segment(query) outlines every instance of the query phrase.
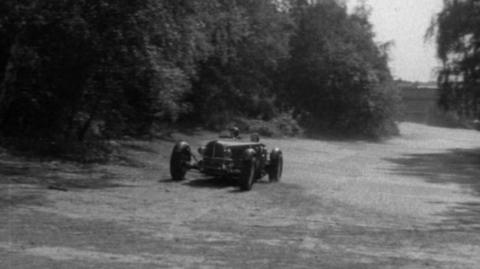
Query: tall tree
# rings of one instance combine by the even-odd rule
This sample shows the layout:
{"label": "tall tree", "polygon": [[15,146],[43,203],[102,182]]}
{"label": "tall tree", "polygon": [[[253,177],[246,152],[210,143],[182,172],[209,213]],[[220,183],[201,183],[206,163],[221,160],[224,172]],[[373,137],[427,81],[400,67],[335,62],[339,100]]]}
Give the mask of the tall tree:
{"label": "tall tree", "polygon": [[394,94],[389,91],[390,87],[384,85],[391,83],[391,78],[387,63],[386,53],[374,43],[372,28],[368,20],[368,9],[364,7],[358,8],[354,14],[349,15],[345,7],[340,5],[335,0],[326,0],[311,4],[299,0],[294,7],[293,12],[297,26],[297,30],[291,40],[291,59],[285,72],[285,94],[284,99],[291,103],[298,113],[308,116],[313,125],[326,129],[352,133],[361,133],[368,135],[384,133],[384,125],[393,126],[393,112]]}
{"label": "tall tree", "polygon": [[210,41],[213,46],[214,52],[207,60],[200,62],[198,79],[194,83],[194,91],[191,97],[195,107],[195,111],[207,118],[216,114],[228,114],[267,118],[272,117],[273,97],[276,93],[273,88],[273,80],[281,61],[288,57],[288,43],[291,26],[288,14],[281,12],[276,4],[270,0],[233,1],[221,0],[217,13],[210,23]]}
{"label": "tall tree", "polygon": [[293,109],[299,113],[310,114],[315,120],[343,130],[358,130],[370,124],[367,130],[376,129],[391,117],[388,108],[389,97],[380,85],[390,80],[385,52],[374,44],[367,10],[360,9],[353,15],[347,14],[345,8],[333,0],[310,1],[248,0],[241,1],[223,0],[50,0],[5,0],[0,3],[0,133],[4,135],[34,137],[53,139],[62,138],[84,140],[93,125],[102,127],[101,136],[146,133],[158,122],[190,118],[205,123],[219,115],[227,119],[233,115],[269,120],[282,109]]}
{"label": "tall tree", "polygon": [[183,95],[188,91],[190,78],[196,72],[195,63],[208,53],[209,46],[204,39],[201,21],[196,18],[207,9],[201,1],[137,1],[91,0],[13,1],[5,0],[0,5],[0,11],[5,15],[0,18],[0,31],[5,38],[0,41],[0,129],[3,133],[38,137],[75,136],[82,141],[93,122],[102,122],[108,134],[114,134],[147,130],[156,120],[173,119],[188,108],[182,102]]}
{"label": "tall tree", "polygon": [[475,117],[480,118],[480,9],[480,2],[473,0],[444,0],[444,6],[442,11],[433,19],[432,24],[426,35],[430,37],[436,36],[436,41],[438,46],[437,53],[443,64],[438,76],[438,80],[440,91],[439,103],[444,109],[458,112],[461,116],[469,118]]}

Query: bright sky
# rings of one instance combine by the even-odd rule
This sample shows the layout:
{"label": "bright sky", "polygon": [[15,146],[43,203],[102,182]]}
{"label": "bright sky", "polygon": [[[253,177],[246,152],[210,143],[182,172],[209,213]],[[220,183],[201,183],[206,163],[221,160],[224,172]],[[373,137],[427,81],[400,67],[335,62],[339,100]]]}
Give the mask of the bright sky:
{"label": "bright sky", "polygon": [[[436,49],[434,40],[424,42],[424,36],[433,15],[439,12],[443,6],[443,0],[364,0],[372,9],[370,20],[374,27],[376,34],[376,41],[386,41],[393,40],[395,45],[391,48],[390,57],[390,67],[394,77],[412,81],[424,81],[435,80],[435,68],[439,66],[439,63],[435,56]],[[348,0],[348,5],[350,9],[357,4],[360,0]]]}

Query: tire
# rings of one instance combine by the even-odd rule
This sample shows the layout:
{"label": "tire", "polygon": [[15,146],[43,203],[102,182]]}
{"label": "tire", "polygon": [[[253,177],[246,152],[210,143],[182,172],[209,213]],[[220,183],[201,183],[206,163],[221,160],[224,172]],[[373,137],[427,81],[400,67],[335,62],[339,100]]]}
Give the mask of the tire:
{"label": "tire", "polygon": [[283,170],[283,158],[282,154],[279,154],[279,155],[271,159],[271,162],[269,172],[269,181],[272,182],[276,182],[280,181],[282,176]]}
{"label": "tire", "polygon": [[252,135],[251,133],[250,140],[252,142],[257,142],[257,144],[260,140],[260,137],[258,133],[253,133]]}
{"label": "tire", "polygon": [[255,174],[255,159],[251,159],[251,160],[244,161],[243,166],[241,170],[240,181],[240,189],[244,191],[250,191],[254,182]]}
{"label": "tire", "polygon": [[187,165],[190,161],[191,156],[190,155],[190,149],[188,145],[180,143],[178,143],[174,148],[171,155],[170,164],[170,173],[173,181],[180,181],[185,179],[185,175],[188,170],[188,165]]}

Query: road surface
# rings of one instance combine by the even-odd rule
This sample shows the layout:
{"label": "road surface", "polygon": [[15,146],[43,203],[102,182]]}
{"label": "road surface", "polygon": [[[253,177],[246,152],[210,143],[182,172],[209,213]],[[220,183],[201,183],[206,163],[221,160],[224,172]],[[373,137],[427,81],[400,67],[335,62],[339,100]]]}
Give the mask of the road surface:
{"label": "road surface", "polygon": [[[239,192],[233,181],[213,180],[194,173],[189,174],[184,182],[171,182],[167,167],[172,142],[167,140],[119,142],[123,150],[118,160],[108,164],[82,165],[53,161],[29,160],[0,152],[0,268],[480,268],[480,132],[458,129],[435,128],[411,123],[401,123],[401,137],[378,143],[362,141],[324,141],[300,139],[263,140],[269,147],[278,146],[283,149],[285,161],[282,183],[258,182],[250,192]],[[174,134],[174,139],[188,139],[195,148],[213,135],[200,132],[194,135]]]}

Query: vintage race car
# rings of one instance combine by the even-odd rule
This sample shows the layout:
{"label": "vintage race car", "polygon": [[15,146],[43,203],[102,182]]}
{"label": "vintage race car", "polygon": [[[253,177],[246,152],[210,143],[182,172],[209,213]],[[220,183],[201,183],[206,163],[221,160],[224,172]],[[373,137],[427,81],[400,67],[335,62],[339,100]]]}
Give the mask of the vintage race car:
{"label": "vintage race car", "polygon": [[204,146],[199,148],[198,151],[202,158],[199,160],[194,156],[188,143],[184,141],[180,141],[176,143],[171,154],[170,165],[170,172],[173,180],[178,181],[183,180],[187,171],[194,168],[204,174],[215,177],[222,177],[227,176],[237,179],[241,190],[250,190],[254,182],[268,174],[269,182],[276,182],[281,179],[283,167],[283,158],[282,151],[278,148],[274,148],[269,154],[265,145],[259,142],[259,135],[253,135],[249,141],[241,141],[236,134],[229,138],[223,138],[209,142]]}

